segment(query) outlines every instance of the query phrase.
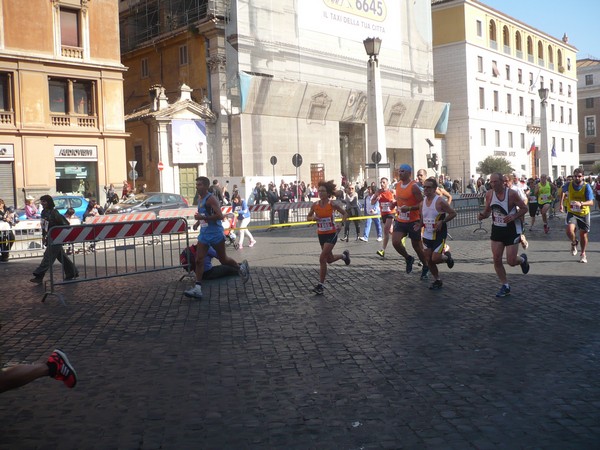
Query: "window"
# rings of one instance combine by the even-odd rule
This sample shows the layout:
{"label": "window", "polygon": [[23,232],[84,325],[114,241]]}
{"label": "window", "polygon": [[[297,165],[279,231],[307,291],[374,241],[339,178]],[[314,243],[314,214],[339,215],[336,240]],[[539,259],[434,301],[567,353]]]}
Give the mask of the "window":
{"label": "window", "polygon": [[519,84],[523,84],[523,82],[522,69],[518,69],[518,82]]}
{"label": "window", "polygon": [[483,73],[483,58],[480,56],[477,57],[478,67],[478,71],[479,73]]}
{"label": "window", "polygon": [[565,150],[565,139],[563,138],[561,138],[561,150],[564,154]]}
{"label": "window", "polygon": [[485,93],[484,88],[479,88],[479,105],[480,109],[485,109]]}
{"label": "window", "polygon": [[182,65],[187,65],[188,63],[188,50],[187,45],[183,45],[179,47],[179,64]]}
{"label": "window", "polygon": [[587,143],[587,147],[586,152],[589,153],[595,153],[595,143]]}
{"label": "window", "polygon": [[564,123],[564,107],[562,106],[560,106],[560,123]]}
{"label": "window", "polygon": [[589,109],[594,107],[594,98],[587,98],[586,101],[586,108],[588,108]]}
{"label": "window", "polygon": [[81,47],[80,42],[80,30],[79,11],[70,9],[66,9],[60,8],[60,26],[61,44],[62,46],[77,47]]}
{"label": "window", "polygon": [[568,85],[568,97],[570,98],[572,94],[571,87],[571,85]]}
{"label": "window", "polygon": [[50,112],[69,115],[95,115],[95,85],[94,81],[56,78],[49,78],[49,90]]}
{"label": "window", "polygon": [[570,143],[570,152],[573,153],[573,141],[571,138]]}
{"label": "window", "polygon": [[477,35],[478,37],[482,37],[482,22],[479,20],[477,20],[476,23],[476,29]]}
{"label": "window", "polygon": [[544,88],[544,77],[542,76],[539,77],[540,83],[540,88]]}
{"label": "window", "polygon": [[481,144],[482,146],[486,146],[486,132],[485,128],[481,128],[480,132],[480,136]]}
{"label": "window", "polygon": [[13,111],[12,96],[12,74],[8,73],[0,73],[0,111]]}
{"label": "window", "polygon": [[519,114],[520,116],[524,116],[524,99],[521,95],[519,98]]}
{"label": "window", "polygon": [[531,100],[530,103],[530,113],[532,121],[533,124],[533,119],[535,116],[535,100]]}
{"label": "window", "polygon": [[589,74],[585,75],[585,84],[586,86],[593,85],[593,74]]}
{"label": "window", "polygon": [[495,145],[496,147],[500,147],[500,132],[499,130],[495,130]]}
{"label": "window", "polygon": [[144,163],[143,159],[142,146],[140,145],[135,145],[134,147],[134,151],[135,161],[137,161],[137,163],[135,169],[136,170],[138,174],[135,178],[143,178],[144,176]]}
{"label": "window", "polygon": [[141,61],[141,78],[147,78],[149,77],[148,60],[147,58],[142,58]]}
{"label": "window", "polygon": [[510,76],[510,66],[508,65],[507,64],[505,68],[506,72],[506,80],[510,80],[511,79]]}
{"label": "window", "polygon": [[594,137],[596,136],[595,123],[596,119],[595,116],[588,116],[586,117],[585,118],[585,123],[586,129],[585,133],[586,137]]}
{"label": "window", "polygon": [[569,108],[569,115],[568,124],[571,125],[572,125],[572,110],[573,109]]}
{"label": "window", "polygon": [[489,38],[492,48],[497,48],[497,30],[495,22],[492,20],[490,20],[489,25]]}
{"label": "window", "polygon": [[533,73],[530,72],[529,75],[529,85],[531,88],[534,84]]}
{"label": "window", "polygon": [[524,133],[520,133],[520,145],[521,149],[524,149],[525,147],[525,135]]}
{"label": "window", "polygon": [[561,82],[559,82],[559,94],[562,95],[563,95],[563,83]]}
{"label": "window", "polygon": [[554,91],[554,83],[553,79],[550,79],[550,92],[553,93]]}
{"label": "window", "polygon": [[512,132],[508,132],[508,144],[509,148],[513,148],[513,134]]}
{"label": "window", "polygon": [[499,77],[500,75],[500,73],[497,66],[497,62],[496,61],[492,61],[492,71],[493,77]]}
{"label": "window", "polygon": [[512,114],[512,98],[511,94],[507,94],[507,108],[506,112],[510,114]]}
{"label": "window", "polygon": [[555,121],[555,105],[552,104],[550,108],[551,112],[551,116],[550,120],[553,121]]}
{"label": "window", "polygon": [[499,95],[498,91],[494,91],[494,96],[493,94],[494,102],[494,111],[499,111]]}

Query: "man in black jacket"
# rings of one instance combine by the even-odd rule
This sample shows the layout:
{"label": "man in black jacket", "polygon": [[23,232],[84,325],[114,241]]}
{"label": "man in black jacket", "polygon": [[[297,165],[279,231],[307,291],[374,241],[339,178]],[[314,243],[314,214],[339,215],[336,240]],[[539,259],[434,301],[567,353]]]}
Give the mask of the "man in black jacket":
{"label": "man in black jacket", "polygon": [[275,215],[275,211],[274,206],[278,201],[279,203],[279,195],[276,187],[273,183],[269,183],[269,189],[267,193],[267,199],[270,206],[270,223],[272,226],[275,222],[274,219]]}
{"label": "man in black jacket", "polygon": [[30,281],[38,284],[42,283],[44,275],[57,258],[63,266],[65,280],[73,280],[79,276],[78,272],[73,262],[69,259],[64,250],[62,245],[48,245],[47,236],[50,229],[55,226],[60,226],[69,225],[68,220],[57,211],[53,200],[50,195],[45,195],[40,198],[43,209],[41,216],[42,225],[43,241],[46,247],[41,263],[33,272],[34,277]]}

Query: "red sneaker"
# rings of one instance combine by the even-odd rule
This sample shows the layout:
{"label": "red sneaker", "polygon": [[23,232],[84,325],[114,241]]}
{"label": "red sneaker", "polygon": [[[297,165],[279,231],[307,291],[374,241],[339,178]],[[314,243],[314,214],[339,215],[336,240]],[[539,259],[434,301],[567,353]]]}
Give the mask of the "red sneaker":
{"label": "red sneaker", "polygon": [[47,363],[50,372],[49,374],[52,378],[63,381],[67,387],[72,388],[77,384],[77,376],[75,371],[68,359],[66,354],[59,349],[55,349],[48,359]]}

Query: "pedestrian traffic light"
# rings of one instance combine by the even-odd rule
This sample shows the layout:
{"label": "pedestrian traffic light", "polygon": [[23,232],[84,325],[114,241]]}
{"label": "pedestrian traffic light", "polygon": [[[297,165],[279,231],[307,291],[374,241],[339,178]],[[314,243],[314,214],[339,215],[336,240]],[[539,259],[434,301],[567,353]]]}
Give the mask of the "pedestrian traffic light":
{"label": "pedestrian traffic light", "polygon": [[432,154],[427,156],[427,166],[428,168],[432,168],[436,170],[438,169],[438,164],[437,155],[436,153],[432,153]]}

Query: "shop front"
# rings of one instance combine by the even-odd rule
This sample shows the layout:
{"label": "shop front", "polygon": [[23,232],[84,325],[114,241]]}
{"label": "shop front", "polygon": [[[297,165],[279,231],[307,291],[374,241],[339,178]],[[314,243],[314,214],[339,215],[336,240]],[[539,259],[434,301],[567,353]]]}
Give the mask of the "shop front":
{"label": "shop front", "polygon": [[96,146],[54,145],[55,163],[56,189],[57,194],[80,195],[86,198],[98,198],[99,193],[98,189],[97,166],[97,159],[98,151]]}
{"label": "shop front", "polygon": [[14,185],[15,187],[14,178],[14,146],[11,144],[0,144],[0,199],[4,199],[6,206],[16,206],[15,202],[16,200]]}

